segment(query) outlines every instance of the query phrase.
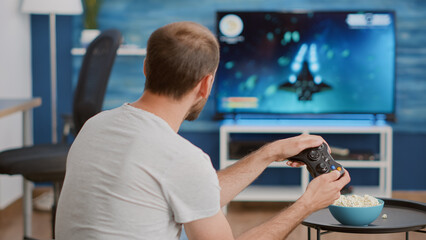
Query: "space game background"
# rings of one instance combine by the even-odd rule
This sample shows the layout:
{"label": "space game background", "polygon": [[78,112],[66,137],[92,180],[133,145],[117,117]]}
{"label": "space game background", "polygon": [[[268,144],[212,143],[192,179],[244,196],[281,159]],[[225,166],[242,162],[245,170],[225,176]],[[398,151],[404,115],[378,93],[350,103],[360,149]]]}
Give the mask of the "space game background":
{"label": "space game background", "polygon": [[[286,114],[323,113],[394,113],[395,77],[395,42],[394,15],[390,13],[381,13],[389,18],[390,24],[379,25],[371,24],[371,19],[367,19],[367,25],[348,26],[348,14],[357,14],[357,12],[318,12],[296,13],[270,12],[217,12],[217,32],[221,50],[221,58],[216,77],[216,110],[220,113],[263,113]],[[219,26],[222,19],[230,15],[235,15],[241,19],[241,32],[235,37]],[[366,13],[358,13],[365,17]]]}

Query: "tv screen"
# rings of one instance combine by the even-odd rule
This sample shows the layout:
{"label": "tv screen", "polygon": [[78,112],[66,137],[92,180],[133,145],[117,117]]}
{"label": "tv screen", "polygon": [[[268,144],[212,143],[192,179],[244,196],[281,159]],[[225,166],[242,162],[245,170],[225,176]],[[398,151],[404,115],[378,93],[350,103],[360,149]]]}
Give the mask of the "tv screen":
{"label": "tv screen", "polygon": [[217,12],[217,34],[220,45],[220,62],[216,77],[216,112],[222,115],[247,114],[278,114],[282,115],[299,114],[381,114],[393,117],[395,102],[395,13],[390,11],[333,12]]}

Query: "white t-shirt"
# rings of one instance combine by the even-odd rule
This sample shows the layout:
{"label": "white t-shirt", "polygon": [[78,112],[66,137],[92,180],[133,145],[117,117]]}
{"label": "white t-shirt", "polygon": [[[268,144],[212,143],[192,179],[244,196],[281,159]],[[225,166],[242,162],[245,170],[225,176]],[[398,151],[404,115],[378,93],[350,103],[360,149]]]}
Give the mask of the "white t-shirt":
{"label": "white t-shirt", "polygon": [[118,108],[103,112],[88,120],[76,138],[68,154],[66,177],[60,197],[56,217],[56,240],[109,239],[179,239],[181,231],[181,224],[215,215],[220,209],[220,188],[216,172],[212,165],[209,157],[200,149],[174,132],[166,122],[153,114],[126,104]]}

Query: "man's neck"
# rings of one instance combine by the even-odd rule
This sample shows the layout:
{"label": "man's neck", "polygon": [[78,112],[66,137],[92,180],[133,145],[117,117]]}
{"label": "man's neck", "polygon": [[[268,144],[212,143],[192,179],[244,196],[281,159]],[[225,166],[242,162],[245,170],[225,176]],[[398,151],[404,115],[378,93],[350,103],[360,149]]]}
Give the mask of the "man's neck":
{"label": "man's neck", "polygon": [[161,118],[168,123],[171,128],[177,133],[180,127],[180,126],[184,120],[190,107],[191,106],[189,102],[184,100],[180,101],[175,100],[169,97],[160,95],[154,94],[148,91],[145,91],[141,98],[129,105],[149,112]]}

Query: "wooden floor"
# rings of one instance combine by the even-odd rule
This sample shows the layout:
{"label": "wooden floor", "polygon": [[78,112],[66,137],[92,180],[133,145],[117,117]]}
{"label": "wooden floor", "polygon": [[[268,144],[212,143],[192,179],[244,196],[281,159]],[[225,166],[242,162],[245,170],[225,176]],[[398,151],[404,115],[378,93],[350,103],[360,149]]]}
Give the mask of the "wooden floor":
{"label": "wooden floor", "polygon": [[[253,203],[233,202],[229,205],[227,218],[236,236],[248,229],[261,223],[275,215],[280,210],[289,205],[285,203]],[[22,201],[20,200],[0,212],[0,240],[21,240],[23,234],[22,205]],[[389,234],[373,234],[375,235],[359,234],[331,233],[323,236],[321,239],[330,240],[338,240],[342,239],[349,240],[357,240],[361,239],[372,240],[394,240],[405,239],[405,233]],[[51,239],[51,216],[49,212],[45,212],[33,211],[33,237],[43,240],[46,239]],[[426,191],[418,192],[402,192],[398,191],[393,193],[393,198],[413,200],[415,201],[426,202]],[[300,225],[293,231],[287,239],[294,240],[307,239],[307,227]],[[410,240],[426,240],[426,234],[422,233],[410,232]],[[37,188],[34,193],[35,197],[49,189],[43,188]],[[312,230],[312,240],[316,240],[315,232]]]}

